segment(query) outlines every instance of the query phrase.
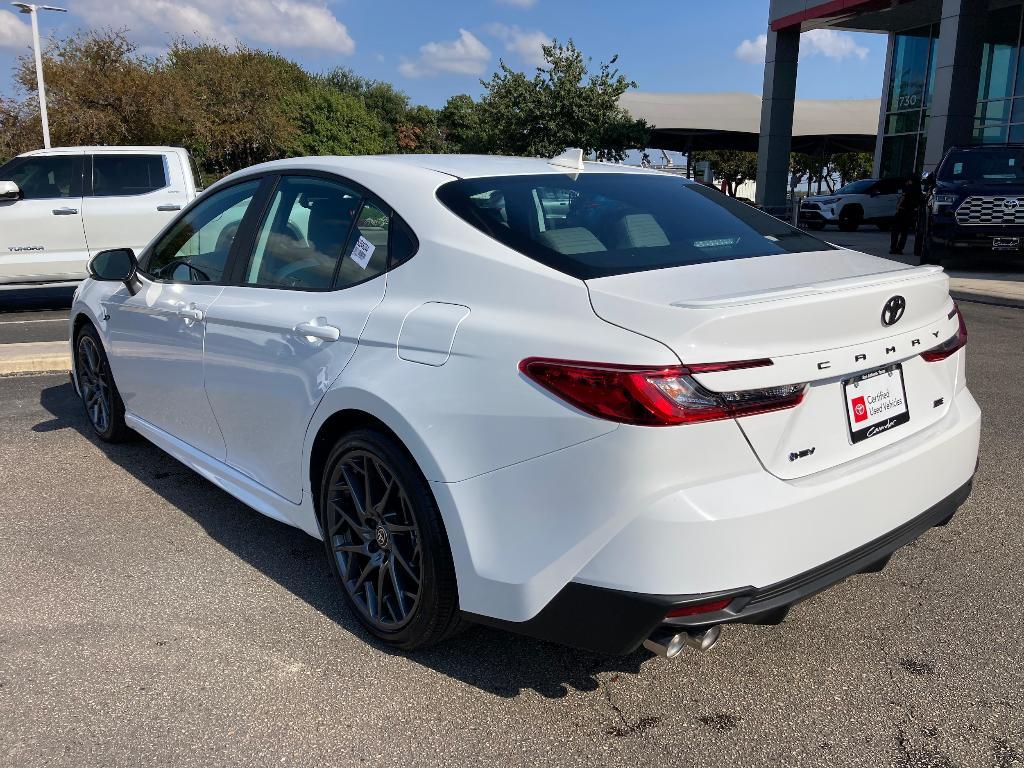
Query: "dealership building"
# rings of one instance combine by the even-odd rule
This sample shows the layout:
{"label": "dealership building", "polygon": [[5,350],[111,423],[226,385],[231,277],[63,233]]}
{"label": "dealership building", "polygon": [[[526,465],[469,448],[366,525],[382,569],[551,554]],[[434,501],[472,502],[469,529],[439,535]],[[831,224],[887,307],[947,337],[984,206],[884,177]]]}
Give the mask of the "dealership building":
{"label": "dealership building", "polygon": [[757,199],[767,207],[785,206],[789,184],[789,156],[793,141],[794,110],[801,32],[816,29],[885,33],[888,37],[885,71],[874,154],[875,176],[900,176],[935,168],[947,148],[955,144],[1024,142],[1024,54],[1021,37],[1023,0],[771,0],[758,149]]}

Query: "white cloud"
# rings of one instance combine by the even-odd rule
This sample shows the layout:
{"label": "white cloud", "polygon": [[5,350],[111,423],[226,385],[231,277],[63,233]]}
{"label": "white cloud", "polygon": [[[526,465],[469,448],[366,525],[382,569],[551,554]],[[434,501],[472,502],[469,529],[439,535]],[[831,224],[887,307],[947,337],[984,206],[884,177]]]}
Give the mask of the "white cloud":
{"label": "white cloud", "polygon": [[476,75],[483,74],[491,58],[491,51],[480,40],[467,30],[459,28],[459,39],[445,42],[430,42],[420,47],[420,56],[414,61],[403,61],[399,67],[400,73],[407,77],[433,76],[441,72],[450,72],[459,74]]}
{"label": "white cloud", "polygon": [[355,52],[355,44],[347,29],[320,0],[228,0],[216,3],[201,3],[190,0],[175,2],[168,0],[121,0],[114,4],[107,0],[80,0],[75,9],[76,13],[92,26],[126,27],[132,39],[145,45],[164,45],[175,36],[195,37],[230,43],[236,40],[278,48],[311,48],[332,51],[345,55]]}
{"label": "white cloud", "polygon": [[765,60],[767,41],[767,35],[762,34],[753,40],[746,39],[741,42],[734,52],[734,57],[742,61],[763,64]]}
{"label": "white cloud", "polygon": [[538,67],[546,64],[541,46],[551,44],[551,38],[541,30],[525,31],[516,26],[510,26],[499,23],[495,23],[488,26],[488,32],[495,37],[503,41],[506,51],[516,54],[523,64],[530,67]]}
{"label": "white cloud", "polygon": [[[839,61],[853,55],[862,60],[868,56],[869,50],[865,47],[857,44],[855,38],[850,34],[828,29],[815,29],[801,34],[801,56],[811,56],[820,55]],[[762,64],[765,59],[767,40],[767,35],[760,35],[756,38],[743,40],[734,51],[734,58],[752,63]]]}
{"label": "white cloud", "polygon": [[0,50],[5,49],[17,50],[31,44],[31,31],[29,25],[20,21],[15,13],[0,9]]}
{"label": "white cloud", "polygon": [[862,60],[866,58],[869,52],[866,47],[858,45],[855,40],[850,34],[828,29],[815,29],[801,34],[801,49],[810,55],[820,54],[830,58],[840,60],[852,55]]}
{"label": "white cloud", "polygon": [[522,8],[531,8],[538,0],[498,0],[499,3],[506,5]]}

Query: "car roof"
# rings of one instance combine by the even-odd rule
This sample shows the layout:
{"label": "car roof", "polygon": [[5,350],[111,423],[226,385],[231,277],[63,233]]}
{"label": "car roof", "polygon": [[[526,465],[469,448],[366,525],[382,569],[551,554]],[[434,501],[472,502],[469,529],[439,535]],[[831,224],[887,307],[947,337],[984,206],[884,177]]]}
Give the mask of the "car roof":
{"label": "car roof", "polygon": [[366,156],[323,156],[291,158],[261,164],[237,173],[310,168],[335,171],[341,173],[350,172],[399,173],[403,170],[415,169],[434,172],[457,178],[478,178],[482,177],[555,173],[658,173],[641,167],[601,162],[584,162],[581,171],[553,164],[549,159],[505,156],[454,154],[395,154]]}
{"label": "car roof", "polygon": [[22,153],[19,157],[46,156],[60,154],[98,154],[124,152],[175,153],[186,152],[182,147],[160,146],[124,146],[102,145],[86,146],[56,147],[49,149],[40,149]]}

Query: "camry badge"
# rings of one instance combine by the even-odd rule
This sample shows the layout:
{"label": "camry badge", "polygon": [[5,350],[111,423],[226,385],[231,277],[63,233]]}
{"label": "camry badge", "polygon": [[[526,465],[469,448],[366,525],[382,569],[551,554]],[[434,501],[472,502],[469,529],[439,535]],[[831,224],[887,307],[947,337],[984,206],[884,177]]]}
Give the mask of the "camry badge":
{"label": "camry badge", "polygon": [[881,315],[881,321],[884,326],[892,326],[902,318],[906,308],[906,301],[904,297],[900,295],[895,295],[888,300],[884,306]]}

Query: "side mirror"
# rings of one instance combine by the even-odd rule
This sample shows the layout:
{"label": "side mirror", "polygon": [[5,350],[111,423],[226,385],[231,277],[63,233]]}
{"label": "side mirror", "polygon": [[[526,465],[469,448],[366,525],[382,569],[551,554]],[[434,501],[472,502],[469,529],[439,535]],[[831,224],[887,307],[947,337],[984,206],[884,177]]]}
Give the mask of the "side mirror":
{"label": "side mirror", "polygon": [[100,251],[89,262],[87,268],[88,273],[91,278],[99,281],[124,282],[131,291],[137,282],[136,277],[137,261],[133,250],[125,248]]}
{"label": "side mirror", "polygon": [[935,187],[935,175],[934,171],[925,171],[921,177],[922,190],[929,191]]}
{"label": "side mirror", "polygon": [[20,199],[21,195],[21,190],[15,182],[11,181],[0,181],[0,201],[14,201]]}

